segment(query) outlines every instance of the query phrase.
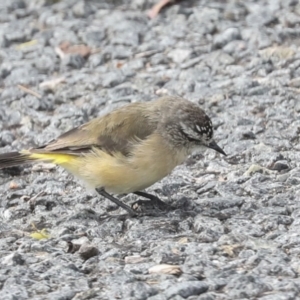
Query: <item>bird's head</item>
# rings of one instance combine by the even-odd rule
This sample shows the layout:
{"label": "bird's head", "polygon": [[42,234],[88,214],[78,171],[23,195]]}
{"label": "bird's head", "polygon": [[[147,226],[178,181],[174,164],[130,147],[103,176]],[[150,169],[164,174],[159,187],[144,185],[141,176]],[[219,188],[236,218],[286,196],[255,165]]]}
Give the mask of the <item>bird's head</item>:
{"label": "bird's head", "polygon": [[224,155],[227,155],[216,143],[213,138],[213,127],[212,123],[210,119],[201,108],[194,104],[189,102],[176,111],[172,118],[168,120],[173,120],[167,123],[168,132],[177,145],[186,147],[192,152],[196,150],[200,149],[204,147],[210,148]]}

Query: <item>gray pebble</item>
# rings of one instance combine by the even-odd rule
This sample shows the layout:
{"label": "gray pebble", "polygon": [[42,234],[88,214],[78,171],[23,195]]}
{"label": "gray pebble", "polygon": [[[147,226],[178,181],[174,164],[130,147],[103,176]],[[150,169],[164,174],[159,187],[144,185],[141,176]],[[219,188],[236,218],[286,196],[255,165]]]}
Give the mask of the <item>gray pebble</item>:
{"label": "gray pebble", "polygon": [[88,259],[99,254],[99,250],[94,246],[88,243],[85,243],[80,247],[78,252],[80,256],[84,259]]}
{"label": "gray pebble", "polygon": [[167,300],[166,296],[162,294],[158,294],[153,296],[152,296],[147,299],[149,300]]}
{"label": "gray pebble", "polygon": [[238,28],[227,28],[225,31],[216,36],[215,37],[213,43],[214,47],[217,48],[221,48],[223,47],[230,42],[231,42],[234,40],[239,40],[241,37],[240,32]]}
{"label": "gray pebble", "polygon": [[110,72],[112,73],[107,73],[103,78],[103,79],[102,83],[103,87],[111,88],[116,86],[124,82],[125,78],[120,72],[116,73],[114,72]]}
{"label": "gray pebble", "polygon": [[16,252],[11,254],[10,254],[6,256],[1,259],[1,263],[4,265],[11,266],[18,265],[22,265],[24,264],[24,260],[20,254]]}
{"label": "gray pebble", "polygon": [[73,6],[72,10],[75,17],[84,18],[84,17],[88,17],[92,12],[93,11],[90,4],[87,2],[83,1],[79,1]]}
{"label": "gray pebble", "polygon": [[73,68],[79,69],[83,67],[85,63],[85,59],[79,54],[68,54],[63,58],[62,63],[67,66],[69,66]]}
{"label": "gray pebble", "polygon": [[132,52],[129,48],[121,46],[116,46],[111,52],[111,57],[114,59],[127,59],[131,57],[132,56]]}
{"label": "gray pebble", "polygon": [[258,8],[256,9],[246,17],[246,21],[248,24],[249,25],[253,25],[253,24],[258,27],[260,26],[267,25],[271,24],[271,23],[276,21],[276,17],[274,15],[271,11],[267,9],[261,10],[261,12]]}
{"label": "gray pebble", "polygon": [[0,47],[3,48],[7,47],[9,46],[9,42],[6,37],[6,35],[0,33]]}
{"label": "gray pebble", "polygon": [[85,43],[89,46],[94,47],[101,47],[102,45],[102,43],[106,36],[104,30],[98,29],[100,30],[95,30],[87,32],[84,36],[83,39]]}
{"label": "gray pebble", "polygon": [[50,300],[64,300],[73,299],[73,298],[76,294],[76,292],[70,288],[66,287],[63,288],[53,292],[47,294],[47,298]]}
{"label": "gray pebble", "polygon": [[13,144],[11,143],[13,142],[15,138],[13,134],[9,131],[6,130],[2,130],[0,134],[0,145],[3,147],[7,145]]}
{"label": "gray pebble", "polygon": [[165,294],[166,294],[167,299],[170,299],[175,296],[178,295],[184,298],[187,298],[193,295],[199,295],[207,291],[208,290],[208,286],[205,282],[197,281],[188,281],[186,282],[182,282],[175,285],[166,290]]}
{"label": "gray pebble", "polygon": [[187,59],[188,59],[191,53],[192,52],[188,49],[174,49],[168,53],[168,57],[174,62],[178,64],[182,63],[183,62]]}
{"label": "gray pebble", "polygon": [[234,299],[239,299],[244,298],[255,297],[269,291],[270,289],[269,285],[264,284],[260,277],[253,276],[247,275],[236,275],[228,284],[225,289],[228,290],[228,295]]}
{"label": "gray pebble", "polygon": [[0,297],[3,297],[3,299],[13,299],[11,300],[20,299],[28,299],[28,294],[25,287],[19,282],[14,278],[8,278],[5,282],[0,293]]}

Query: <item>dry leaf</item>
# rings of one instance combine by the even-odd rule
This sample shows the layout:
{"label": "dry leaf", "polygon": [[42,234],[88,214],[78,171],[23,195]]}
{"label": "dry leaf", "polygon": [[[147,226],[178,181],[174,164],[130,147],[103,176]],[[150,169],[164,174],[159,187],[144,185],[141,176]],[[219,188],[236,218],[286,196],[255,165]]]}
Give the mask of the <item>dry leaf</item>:
{"label": "dry leaf", "polygon": [[183,272],[182,271],[178,265],[171,265],[165,264],[162,264],[151,267],[148,271],[149,273],[150,274],[155,274],[157,273],[162,274],[179,275]]}
{"label": "dry leaf", "polygon": [[45,239],[46,239],[50,238],[50,234],[48,233],[46,229],[42,229],[42,230],[31,233],[30,236],[31,237],[34,239],[40,240]]}
{"label": "dry leaf", "polygon": [[183,237],[179,239],[178,242],[180,244],[187,244],[188,242],[188,238],[187,237]]}
{"label": "dry leaf", "polygon": [[182,254],[181,253],[181,251],[180,250],[176,248],[172,248],[172,250],[171,250],[173,254],[178,255]]}
{"label": "dry leaf", "polygon": [[61,59],[65,57],[66,54],[76,54],[80,55],[85,58],[87,58],[91,53],[91,49],[87,46],[83,44],[77,45],[72,45],[68,42],[63,42],[59,45],[60,46],[55,48],[56,53],[60,56]]}
{"label": "dry leaf", "polygon": [[9,188],[12,189],[17,189],[18,187],[17,183],[13,181],[11,182],[10,183]]}
{"label": "dry leaf", "polygon": [[20,44],[15,47],[20,50],[21,50],[28,47],[36,45],[38,42],[37,40],[30,40],[32,41],[25,42]]}
{"label": "dry leaf", "polygon": [[171,2],[173,0],[161,0],[156,4],[155,4],[147,14],[149,18],[153,19],[154,18],[158,15],[162,8]]}
{"label": "dry leaf", "polygon": [[273,47],[266,48],[262,50],[259,51],[260,56],[264,58],[265,59],[270,59],[278,61],[283,60],[290,59],[295,55],[295,51],[293,48],[284,46],[271,46]]}
{"label": "dry leaf", "polygon": [[34,91],[29,88],[26,87],[22,85],[17,85],[17,87],[26,93],[30,94],[38,98],[39,99],[41,99],[42,96],[38,93]]}
{"label": "dry leaf", "polygon": [[244,176],[251,176],[256,173],[260,173],[264,174],[269,175],[273,172],[274,174],[274,171],[269,170],[266,168],[256,164],[252,164],[244,174]]}
{"label": "dry leaf", "polygon": [[232,245],[227,245],[221,246],[222,250],[229,256],[232,257],[236,256],[235,250],[236,252],[236,250],[240,250],[244,247],[240,244],[234,244]]}
{"label": "dry leaf", "polygon": [[60,77],[58,78],[57,78],[45,81],[41,83],[40,83],[39,87],[47,90],[54,90],[58,84],[59,85],[61,83],[65,82],[65,77]]}
{"label": "dry leaf", "polygon": [[168,89],[163,88],[159,88],[161,89],[156,90],[155,94],[159,96],[168,95],[169,93]]}
{"label": "dry leaf", "polygon": [[116,67],[119,68],[120,68],[125,64],[122,62],[117,62],[117,63]]}
{"label": "dry leaf", "polygon": [[125,259],[125,264],[135,264],[140,263],[146,260],[145,258],[138,255],[134,255],[132,256],[126,256]]}
{"label": "dry leaf", "polygon": [[225,176],[219,176],[218,179],[219,182],[226,182],[227,181],[227,177]]}

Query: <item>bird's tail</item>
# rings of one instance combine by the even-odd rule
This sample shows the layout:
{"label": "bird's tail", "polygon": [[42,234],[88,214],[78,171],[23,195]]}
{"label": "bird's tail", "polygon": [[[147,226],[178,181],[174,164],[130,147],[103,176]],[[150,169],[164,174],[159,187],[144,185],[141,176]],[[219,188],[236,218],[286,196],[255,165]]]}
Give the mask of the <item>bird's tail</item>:
{"label": "bird's tail", "polygon": [[22,152],[12,152],[8,153],[0,154],[0,169],[13,167],[16,166],[20,166],[18,165],[29,163],[35,160],[35,158],[31,157],[30,153]]}
{"label": "bird's tail", "polygon": [[76,161],[77,155],[70,154],[64,153],[58,153],[44,152],[37,149],[30,150],[23,150],[19,152],[12,152],[8,153],[0,154],[0,169],[13,167],[28,163],[31,163],[35,161],[41,161],[48,162],[63,166],[67,169],[74,164],[74,161]]}

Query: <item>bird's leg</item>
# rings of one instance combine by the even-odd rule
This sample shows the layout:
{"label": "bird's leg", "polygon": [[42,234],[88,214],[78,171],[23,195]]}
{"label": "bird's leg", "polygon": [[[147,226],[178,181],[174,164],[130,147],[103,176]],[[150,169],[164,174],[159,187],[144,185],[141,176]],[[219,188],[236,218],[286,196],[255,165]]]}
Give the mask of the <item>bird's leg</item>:
{"label": "bird's leg", "polygon": [[132,204],[132,208],[135,210],[137,210],[141,209],[141,206],[149,206],[150,203],[152,206],[152,208],[158,208],[162,210],[170,210],[171,208],[171,206],[161,200],[157,197],[148,193],[139,191],[135,192],[132,192],[135,194],[142,197],[149,199],[148,201],[139,200],[135,202]]}
{"label": "bird's leg", "polygon": [[108,199],[120,207],[121,207],[125,210],[132,216],[136,216],[137,214],[138,213],[131,208],[119,200],[108,193],[106,192],[104,188],[96,188],[97,193]]}

